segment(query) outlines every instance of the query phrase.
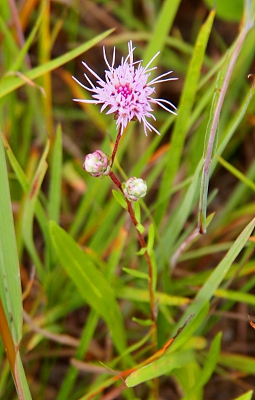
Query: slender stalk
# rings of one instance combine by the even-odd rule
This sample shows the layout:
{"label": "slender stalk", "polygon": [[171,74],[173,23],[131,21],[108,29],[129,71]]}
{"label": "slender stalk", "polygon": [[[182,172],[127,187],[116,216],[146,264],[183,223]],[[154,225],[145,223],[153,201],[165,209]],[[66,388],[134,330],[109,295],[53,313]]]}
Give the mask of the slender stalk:
{"label": "slender stalk", "polygon": [[[153,268],[151,259],[149,254],[147,250],[146,250],[144,255],[148,266],[148,273],[149,277],[148,282],[149,295],[150,305],[150,311],[151,319],[153,322],[151,329],[152,335],[152,354],[155,354],[157,350],[157,330],[156,317],[157,313],[156,308],[155,297],[153,287]],[[127,210],[130,216],[132,222],[135,228],[137,228],[138,223],[133,210],[132,203],[125,197],[125,198],[127,205]],[[125,196],[123,191],[121,183],[113,172],[111,171],[109,175],[114,183],[120,190],[123,194]],[[152,390],[154,399],[158,399],[158,379],[153,379],[153,385]],[[137,229],[136,230],[141,247],[146,249],[146,242],[143,236],[140,231]]]}
{"label": "slender stalk", "polygon": [[119,143],[121,136],[121,126],[120,126],[117,136],[114,147],[111,158],[111,166],[113,166],[114,161],[117,151]]}
{"label": "slender stalk", "polygon": [[193,243],[196,238],[200,235],[197,229],[191,233],[179,247],[175,252],[171,259],[171,269],[172,271],[175,267],[181,255],[187,248],[191,243]]}
{"label": "slender stalk", "polygon": [[[154,291],[153,286],[153,268],[151,258],[147,250],[145,251],[144,255],[148,266],[148,273],[149,277],[148,282],[149,298],[150,310],[150,314],[152,322],[151,332],[152,334],[152,357],[157,351],[157,322],[156,324],[157,314],[156,305]],[[136,228],[139,224],[135,216],[132,204],[126,197],[123,191],[122,185],[116,175],[111,171],[109,175],[114,184],[117,186],[124,196],[127,204],[127,210],[130,216],[132,222],[135,228],[137,233],[138,239],[142,248],[146,249],[147,246],[144,238],[141,232]],[[121,126],[120,126],[111,157],[111,168],[113,165],[114,161],[118,148],[121,136]],[[158,379],[153,379],[152,391],[152,395],[155,400],[158,399]]]}
{"label": "slender stalk", "polygon": [[[155,300],[155,299],[153,287],[153,269],[151,259],[149,254],[147,250],[146,250],[144,255],[148,266],[149,276],[149,284],[150,302],[151,320],[156,324]],[[135,227],[139,224],[136,218],[133,210],[132,203],[125,197],[125,199],[127,203],[127,210],[130,216],[132,222]],[[112,180],[114,183],[120,190],[123,194],[125,196],[122,187],[121,183],[113,172],[111,171],[109,175]],[[139,241],[142,248],[146,248],[146,242],[142,234],[136,229]]]}

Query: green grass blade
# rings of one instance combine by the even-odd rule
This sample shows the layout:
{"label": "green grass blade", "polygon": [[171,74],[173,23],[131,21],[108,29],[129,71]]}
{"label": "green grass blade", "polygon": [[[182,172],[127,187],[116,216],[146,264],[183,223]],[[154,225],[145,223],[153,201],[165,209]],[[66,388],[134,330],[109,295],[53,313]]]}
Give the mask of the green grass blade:
{"label": "green grass blade", "polygon": [[233,399],[236,400],[251,400],[253,395],[253,391],[252,390],[248,392],[246,392],[246,393],[242,395],[237,398]]}
{"label": "green grass blade", "polygon": [[253,306],[255,306],[255,295],[254,295],[250,293],[243,293],[240,289],[240,291],[227,290],[221,289],[217,289],[215,293],[215,294],[217,297],[233,301],[242,303],[249,304]]}
{"label": "green grass blade", "polygon": [[[173,245],[177,239],[191,211],[195,201],[198,193],[198,186],[200,175],[202,168],[202,159],[197,167],[195,172],[192,178],[192,180],[179,208],[173,215],[166,227],[164,233],[162,237],[162,244],[165,253],[168,260],[171,255],[170,251],[173,251]],[[161,257],[158,253],[158,259]],[[158,262],[160,263],[160,259]]]}
{"label": "green grass blade", "polygon": [[195,393],[205,386],[205,385],[209,380],[214,371],[217,364],[220,352],[221,344],[221,340],[222,334],[221,332],[217,334],[217,336],[213,339],[210,350],[206,358],[206,360],[202,370],[197,378],[197,381],[193,388],[187,394],[182,400],[188,400],[191,396],[195,395]]}
{"label": "green grass blade", "polygon": [[[176,378],[182,389],[185,394],[188,394],[193,386],[198,380],[200,372],[201,374],[201,369],[199,363],[195,360],[192,362],[187,364],[180,369],[177,369],[173,371],[173,376]],[[203,400],[203,391],[201,388],[200,390],[196,392],[195,396],[191,397],[189,397],[189,400]]]}
{"label": "green grass blade", "polygon": [[148,63],[157,51],[161,51],[164,45],[169,32],[171,28],[172,24],[180,3],[180,0],[167,0],[163,2],[161,10],[154,28],[153,34],[150,41],[143,58],[144,60],[144,66]]}
{"label": "green grass blade", "polygon": [[[9,325],[11,337],[15,351],[15,364],[13,374],[16,384],[16,388],[20,395],[20,399],[25,400],[30,400],[31,397],[18,350],[21,339],[22,329],[22,299],[20,277],[19,264],[11,205],[7,169],[2,138],[0,138],[0,179],[1,183],[0,200],[0,278],[0,295],[8,325]],[[6,346],[6,351],[10,350]]]}
{"label": "green grass blade", "polygon": [[[208,301],[204,301],[202,305],[200,302],[200,308],[198,308],[198,306],[196,311],[192,313],[186,313],[187,315],[181,326],[182,327],[184,326],[183,325],[187,323],[187,324],[174,341],[172,345],[170,347],[168,351],[169,353],[173,353],[177,350],[179,349],[186,344],[187,340],[192,337],[192,336],[201,325],[204,320],[208,314],[209,310],[209,303]],[[189,320],[188,324],[187,320]],[[189,306],[188,309],[190,308]]]}
{"label": "green grass blade", "polygon": [[[132,387],[138,385],[138,384],[155,378],[167,374],[175,368],[180,368],[190,362],[194,360],[194,352],[190,349],[188,349],[176,352],[181,346],[185,344],[201,324],[208,313],[209,307],[208,302],[189,322],[184,328],[179,335],[174,341],[170,347],[166,355],[151,363],[137,370],[129,375],[125,382],[128,387]],[[185,361],[185,356],[186,358],[186,364]]]}
{"label": "green grass blade", "polygon": [[77,287],[85,301],[104,319],[110,330],[114,344],[120,353],[122,353],[126,346],[125,332],[122,317],[111,286],[99,270],[98,271],[89,255],[82,251],[72,238],[62,229],[55,223],[51,220],[50,224],[53,241],[59,258],[61,263]]}
{"label": "green grass blade", "polygon": [[234,370],[237,371],[241,372],[243,374],[250,374],[255,375],[255,358],[249,356],[236,354],[228,353],[224,353],[220,355],[219,359],[219,363],[221,366],[233,368],[234,366]]}
{"label": "green grass blade", "polygon": [[[93,337],[98,321],[98,315],[93,311],[91,311],[87,320],[80,339],[80,342],[75,354],[75,358],[79,360],[83,359],[88,349],[89,344]],[[65,400],[70,399],[71,394],[77,377],[79,373],[78,369],[73,366],[71,366],[63,382],[60,390],[56,399],[57,400]]]}
{"label": "green grass blade", "polygon": [[217,156],[217,158],[220,164],[226,169],[234,176],[248,187],[255,191],[255,184],[242,173],[236,168],[229,163],[221,157],[219,156]]}
{"label": "green grass blade", "polygon": [[15,370],[16,379],[18,384],[17,386],[19,391],[19,396],[20,400],[32,400],[32,399],[29,388],[22,363],[19,352],[17,354]]}
{"label": "green grass blade", "polygon": [[217,154],[222,154],[224,150],[234,134],[247,111],[249,105],[255,93],[255,84],[253,83],[250,88],[245,98],[232,119],[229,125],[229,126],[223,134],[219,141],[219,145],[217,150]]}
{"label": "green grass blade", "polygon": [[2,17],[2,15],[0,15],[0,32],[2,32],[4,36],[5,40],[5,43],[8,50],[9,55],[9,59],[4,61],[8,64],[6,65],[10,65],[9,64],[15,55],[19,50],[19,49],[12,35],[10,30],[6,24],[6,23]]}
{"label": "green grass blade", "polygon": [[[129,287],[125,286],[127,287],[121,287],[120,289],[116,289],[116,293],[117,297],[123,299],[127,299],[131,301],[141,302],[145,302],[149,303],[149,296],[148,291],[140,289],[133,287]],[[163,305],[176,306],[184,305],[190,302],[190,300],[186,297],[169,295],[165,293],[156,291],[155,293],[155,297],[159,305]]]}
{"label": "green grass blade", "polygon": [[240,252],[244,247],[248,240],[255,226],[255,219],[253,219],[246,227],[239,236],[234,243],[226,255],[214,271],[196,297],[197,302],[204,299],[209,300],[212,296],[214,292],[219,286],[224,278],[230,267]]}
{"label": "green grass blade", "polygon": [[[28,194],[30,189],[30,185],[26,176],[20,165],[17,160],[4,135],[2,133],[2,137],[5,148],[11,165],[19,183],[21,186],[25,194]],[[45,243],[47,248],[51,248],[51,240],[49,232],[48,224],[48,220],[45,212],[38,198],[37,199],[35,209],[35,214],[38,221],[44,237]]]}
{"label": "green grass blade", "polygon": [[[57,58],[35,68],[25,74],[26,78],[33,80],[55,69],[72,60],[88,50],[113,32],[113,29],[111,29],[101,34],[89,41],[83,44],[77,48]],[[27,82],[19,76],[15,76],[13,77],[5,77],[0,83],[0,98],[4,97],[9,93],[22,86]]]}
{"label": "green grass blade", "polygon": [[206,281],[201,289],[195,298],[195,301],[188,308],[179,322],[178,326],[182,326],[186,319],[189,315],[200,310],[204,303],[210,300],[220,285],[235,259],[241,251],[245,245],[249,238],[255,226],[255,219],[253,219],[246,227],[239,236],[236,240],[231,247],[228,252],[222,260],[217,267]]}
{"label": "green grass blade", "polygon": [[129,375],[125,382],[128,387],[133,387],[144,382],[149,381],[153,379],[163,375],[168,374],[174,369],[183,367],[188,363],[193,361],[195,357],[194,351],[189,350],[184,350],[161,358],[153,363],[139,369]]}
{"label": "green grass blade", "polygon": [[[205,52],[215,15],[215,11],[211,11],[206,21],[202,27],[198,36],[195,46],[193,56],[190,63],[188,73],[182,93],[180,104],[178,108],[178,114],[174,128],[171,141],[171,145],[167,155],[167,159],[168,161],[165,168],[159,194],[159,199],[163,194],[166,189],[172,187],[173,181],[179,166],[180,158],[182,153],[184,142],[187,132],[187,126],[194,103],[199,81],[200,74]],[[156,221],[160,221],[166,210],[169,200],[163,202],[158,210],[156,217]]]}
{"label": "green grass blade", "polygon": [[149,280],[149,275],[147,273],[140,271],[124,267],[121,269],[128,274],[139,279]]}
{"label": "green grass blade", "polygon": [[62,172],[62,131],[60,126],[58,126],[54,146],[52,153],[52,161],[50,167],[51,177],[49,191],[48,214],[50,220],[53,220],[58,223],[59,221],[60,210],[61,200],[61,194]]}
{"label": "green grass blade", "polygon": [[36,250],[33,239],[33,221],[37,199],[41,186],[43,180],[48,166],[46,162],[46,158],[48,154],[49,148],[49,141],[48,141],[43,154],[40,161],[33,180],[30,187],[29,193],[25,202],[22,223],[22,232],[25,244],[34,262],[38,273],[42,278],[45,273],[44,268]]}
{"label": "green grass blade", "polygon": [[22,307],[21,288],[18,256],[16,242],[13,220],[10,195],[9,189],[8,176],[2,138],[0,138],[0,180],[1,184],[0,197],[0,270],[1,277],[0,282],[0,294],[5,312],[10,328],[14,343],[17,347],[21,339],[22,319]]}

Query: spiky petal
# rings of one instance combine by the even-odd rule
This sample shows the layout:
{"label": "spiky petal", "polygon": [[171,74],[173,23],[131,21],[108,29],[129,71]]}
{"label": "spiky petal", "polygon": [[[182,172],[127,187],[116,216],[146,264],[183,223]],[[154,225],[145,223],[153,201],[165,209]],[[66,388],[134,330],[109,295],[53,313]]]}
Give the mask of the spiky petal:
{"label": "spiky petal", "polygon": [[133,53],[135,49],[131,40],[128,44],[128,57],[122,58],[121,63],[118,67],[114,68],[115,60],[115,47],[113,53],[113,58],[110,66],[105,52],[105,48],[103,48],[104,59],[108,68],[105,72],[105,80],[103,80],[83,61],[85,67],[97,80],[97,86],[92,83],[88,76],[84,74],[90,86],[90,87],[85,86],[74,77],[75,81],[87,90],[93,93],[91,100],[81,99],[74,99],[74,101],[87,103],[102,104],[101,112],[108,108],[107,114],[114,114],[116,119],[117,128],[120,128],[121,134],[130,121],[137,120],[143,124],[145,133],[147,136],[147,130],[154,131],[159,134],[157,130],[146,118],[156,119],[154,115],[152,105],[156,104],[171,113],[177,115],[175,111],[176,107],[169,101],[162,99],[156,99],[150,96],[155,92],[155,84],[178,79],[168,77],[173,71],[165,73],[148,82],[150,72],[156,68],[149,68],[150,64],[152,63],[159,53],[155,55],[145,68],[141,66],[142,61],[133,61]]}

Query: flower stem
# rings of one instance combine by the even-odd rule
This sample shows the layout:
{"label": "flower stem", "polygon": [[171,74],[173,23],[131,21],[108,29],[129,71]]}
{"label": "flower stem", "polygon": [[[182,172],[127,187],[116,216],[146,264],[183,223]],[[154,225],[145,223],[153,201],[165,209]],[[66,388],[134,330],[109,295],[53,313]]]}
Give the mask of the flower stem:
{"label": "flower stem", "polygon": [[[153,276],[153,267],[151,258],[146,248],[147,247],[146,242],[141,232],[136,228],[139,224],[135,216],[132,204],[126,197],[123,191],[121,183],[114,173],[113,174],[112,169],[109,175],[114,184],[117,186],[124,196],[127,204],[127,210],[130,216],[132,222],[136,230],[140,244],[142,248],[146,249],[144,254],[148,267],[148,276],[149,274],[148,284],[149,296],[150,312],[152,323],[151,329],[152,339],[152,354],[154,355],[157,351],[157,325],[156,321],[157,317],[157,305],[155,301],[154,287]],[[113,165],[114,161],[118,148],[121,136],[121,126],[120,126],[117,137],[115,143],[111,158],[111,168]],[[155,400],[158,399],[158,379],[153,379],[152,392],[153,397]]]}
{"label": "flower stem", "polygon": [[114,147],[111,158],[111,166],[113,166],[114,161],[117,151],[119,143],[121,136],[121,126],[120,126],[116,139]]}
{"label": "flower stem", "polygon": [[[154,338],[153,339],[153,346],[155,350],[157,346],[156,323],[156,308],[154,291],[153,286],[153,268],[151,258],[147,250],[146,250],[144,255],[148,266],[148,272],[149,278],[148,283],[150,302],[150,310],[151,318],[153,322],[153,330],[155,334],[153,334]],[[130,216],[132,222],[135,227],[136,228],[139,224],[135,216],[132,204],[126,197],[125,198],[127,205],[127,210]],[[121,183],[113,172],[111,171],[109,175],[114,183],[120,190],[123,194],[125,196],[122,187]],[[142,248],[146,248],[146,242],[142,234],[136,229],[138,237],[140,244]]]}

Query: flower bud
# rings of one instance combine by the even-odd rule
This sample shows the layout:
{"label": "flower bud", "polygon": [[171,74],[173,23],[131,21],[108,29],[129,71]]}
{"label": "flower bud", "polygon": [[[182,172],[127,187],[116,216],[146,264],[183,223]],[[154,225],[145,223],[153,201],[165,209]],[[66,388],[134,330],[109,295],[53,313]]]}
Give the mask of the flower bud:
{"label": "flower bud", "polygon": [[136,201],[145,196],[147,191],[147,186],[146,182],[142,179],[134,177],[132,177],[122,184],[122,186],[124,194],[129,201]]}
{"label": "flower bud", "polygon": [[110,166],[110,159],[105,153],[100,150],[96,150],[94,153],[88,154],[85,158],[84,164],[83,165],[83,169],[87,171],[90,175],[94,177],[105,176],[109,175],[111,167]]}

